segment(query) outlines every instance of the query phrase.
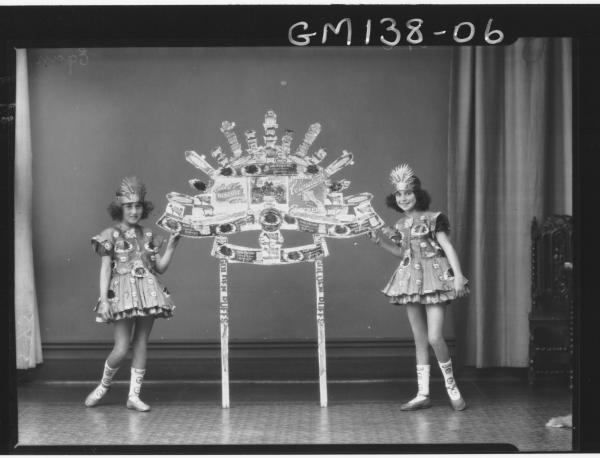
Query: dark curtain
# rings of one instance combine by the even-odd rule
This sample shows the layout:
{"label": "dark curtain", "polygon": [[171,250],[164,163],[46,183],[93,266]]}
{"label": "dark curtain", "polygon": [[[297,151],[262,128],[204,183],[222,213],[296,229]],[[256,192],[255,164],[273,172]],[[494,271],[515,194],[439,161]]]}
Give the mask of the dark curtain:
{"label": "dark curtain", "polygon": [[472,294],[452,307],[457,349],[455,359],[464,364],[479,367],[525,367],[528,362],[528,314],[531,307],[530,228],[532,217],[542,218],[552,214],[572,214],[572,45],[570,39],[526,38],[506,47],[461,47],[454,50],[451,86],[448,169],[448,195],[449,217],[454,226],[453,237],[465,274],[469,278]]}

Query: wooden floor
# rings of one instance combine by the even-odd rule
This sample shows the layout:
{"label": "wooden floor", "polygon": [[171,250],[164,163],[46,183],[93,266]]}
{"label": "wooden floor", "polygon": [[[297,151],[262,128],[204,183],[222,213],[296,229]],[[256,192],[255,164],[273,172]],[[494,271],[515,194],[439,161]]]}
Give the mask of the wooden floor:
{"label": "wooden floor", "polygon": [[89,382],[33,381],[20,382],[18,388],[18,450],[24,453],[53,452],[52,446],[75,446],[77,452],[114,452],[113,446],[130,446],[138,453],[165,453],[181,446],[184,453],[255,451],[272,451],[271,447],[284,446],[284,451],[311,452],[346,451],[379,452],[427,451],[438,453],[445,451],[468,450],[476,443],[479,451],[506,451],[511,449],[493,449],[494,444],[509,444],[520,451],[550,452],[572,450],[572,430],[545,427],[548,418],[571,412],[571,395],[564,386],[549,385],[530,388],[525,380],[463,380],[460,386],[469,408],[462,412],[452,411],[441,380],[433,380],[431,388],[433,404],[431,408],[415,412],[400,412],[400,404],[413,394],[416,382],[407,379],[372,382],[330,382],[328,386],[329,404],[326,408],[319,407],[319,388],[317,383],[253,382],[231,382],[231,409],[221,409],[220,383],[187,381],[145,382],[141,398],[153,406],[151,412],[139,413],[124,408],[129,385],[124,381],[116,382],[101,404],[93,408],[85,408],[82,401],[95,384]]}

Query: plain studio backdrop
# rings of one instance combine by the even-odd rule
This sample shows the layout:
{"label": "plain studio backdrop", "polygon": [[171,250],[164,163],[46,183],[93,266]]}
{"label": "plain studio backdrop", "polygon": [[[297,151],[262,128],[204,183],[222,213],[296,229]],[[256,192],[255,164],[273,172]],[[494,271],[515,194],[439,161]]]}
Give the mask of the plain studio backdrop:
{"label": "plain studio backdrop", "polygon": [[[78,344],[112,341],[112,327],[95,324],[92,309],[97,300],[100,259],[91,249],[90,238],[112,224],[106,209],[123,177],[134,174],[143,179],[156,209],[144,223],[166,238],[167,234],[155,225],[167,202],[165,195],[171,191],[194,194],[187,180],[208,178],[184,160],[186,149],[210,156],[210,150],[219,145],[231,153],[220,129],[222,120],[234,121],[241,146],[245,147],[243,131],[253,128],[262,144],[264,114],[270,108],[277,113],[279,139],[287,128],[295,131],[292,149],[297,148],[310,124],[319,122],[323,128],[310,150],[327,149],[326,165],[346,150],[355,154],[355,164],[340,171],[334,178],[352,180],[345,194],[374,193],[373,206],[389,225],[400,215],[385,206],[385,196],[393,190],[387,178],[393,166],[406,161],[412,166],[433,198],[432,208],[446,212],[448,119],[451,48],[238,48],[103,48],[28,49],[29,86],[33,164],[33,231],[35,272],[42,344]],[[399,262],[364,237],[328,241],[331,255],[324,260],[327,341],[362,341],[409,340],[413,337],[403,308],[391,306],[381,291]],[[229,273],[230,341],[316,341],[314,273],[312,263],[288,266],[231,265]],[[209,255],[213,239],[183,239],[167,272],[162,277],[178,306],[172,320],[157,320],[150,340],[177,343],[219,342],[218,261]],[[310,242],[310,234],[282,231],[286,247]],[[231,243],[258,247],[257,232],[230,236]],[[446,338],[453,339],[452,319],[446,322]]]}

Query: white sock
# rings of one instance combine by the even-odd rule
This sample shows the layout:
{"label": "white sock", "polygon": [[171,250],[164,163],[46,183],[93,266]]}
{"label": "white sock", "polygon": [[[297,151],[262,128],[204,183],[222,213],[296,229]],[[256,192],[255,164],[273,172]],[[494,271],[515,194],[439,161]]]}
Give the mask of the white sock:
{"label": "white sock", "polygon": [[137,369],[131,366],[131,370],[130,387],[128,397],[139,397],[141,391],[141,387],[144,377],[145,373],[145,369]]}
{"label": "white sock", "polygon": [[417,394],[409,403],[419,402],[429,397],[430,366],[431,365],[416,365],[417,378],[418,390]]}
{"label": "white sock", "polygon": [[114,376],[118,370],[118,368],[111,368],[106,360],[100,384],[88,395],[85,401],[85,405],[89,407],[95,406],[106,394],[111,386],[112,382]]}
{"label": "white sock", "polygon": [[108,365],[108,361],[105,361],[105,364],[103,374],[101,381],[101,386],[107,389],[105,390],[109,390],[108,389],[112,383],[112,381],[115,375],[119,368],[112,368]]}
{"label": "white sock", "polygon": [[103,373],[100,384],[95,388],[96,396],[98,399],[102,398],[108,391],[112,383],[114,376],[119,368],[112,368],[108,365],[108,361],[105,361]]}
{"label": "white sock", "polygon": [[451,358],[447,362],[443,363],[438,361],[439,366],[445,380],[445,384],[448,395],[452,400],[457,400],[461,398],[460,392],[456,384],[453,374],[452,363]]}

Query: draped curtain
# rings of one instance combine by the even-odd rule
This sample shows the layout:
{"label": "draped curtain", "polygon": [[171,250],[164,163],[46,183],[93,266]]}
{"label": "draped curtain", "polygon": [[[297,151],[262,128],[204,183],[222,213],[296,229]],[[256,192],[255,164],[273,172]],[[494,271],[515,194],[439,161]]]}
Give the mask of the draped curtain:
{"label": "draped curtain", "polygon": [[531,306],[531,222],[533,217],[540,219],[553,214],[572,214],[572,47],[570,39],[527,38],[505,47],[461,47],[454,50],[451,86],[448,171],[448,202],[450,219],[454,226],[453,237],[472,291],[471,295],[453,308],[458,359],[463,364],[479,367],[525,367],[528,362],[528,316]]}
{"label": "draped curtain", "polygon": [[17,59],[16,68],[15,156],[15,216],[15,314],[16,336],[16,361],[18,369],[27,369],[32,368],[43,361],[37,305],[33,258],[32,235],[32,159],[28,83],[27,56],[26,50],[19,48],[16,52]]}

